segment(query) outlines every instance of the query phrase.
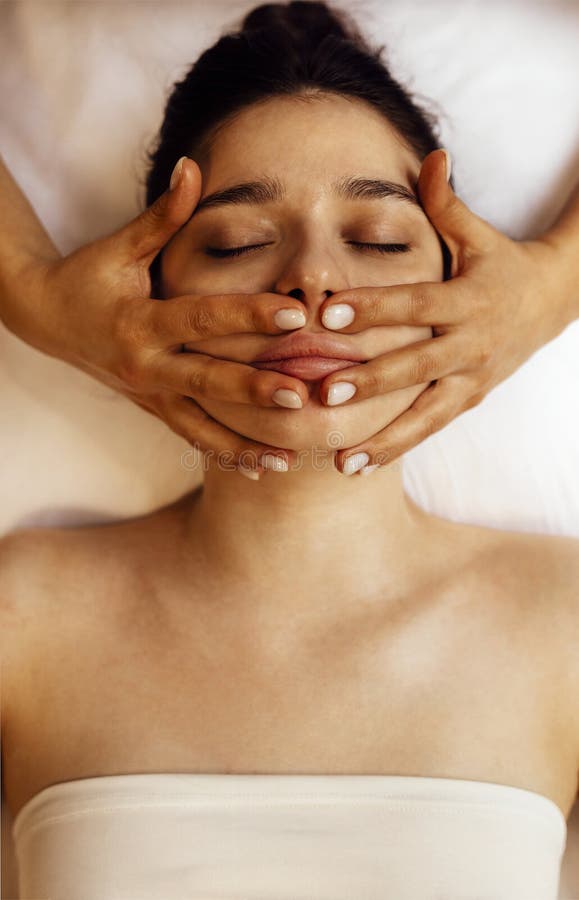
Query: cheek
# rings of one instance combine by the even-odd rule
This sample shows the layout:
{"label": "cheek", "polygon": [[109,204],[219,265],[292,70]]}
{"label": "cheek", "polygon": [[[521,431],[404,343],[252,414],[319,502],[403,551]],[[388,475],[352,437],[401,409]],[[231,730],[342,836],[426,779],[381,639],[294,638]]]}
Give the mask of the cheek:
{"label": "cheek", "polygon": [[164,296],[168,297],[188,294],[211,296],[227,293],[260,293],[268,290],[275,279],[275,270],[272,265],[268,267],[259,264],[242,266],[223,264],[217,265],[206,257],[192,254],[185,250],[184,242],[177,241],[178,237],[166,247],[161,259],[161,281]]}

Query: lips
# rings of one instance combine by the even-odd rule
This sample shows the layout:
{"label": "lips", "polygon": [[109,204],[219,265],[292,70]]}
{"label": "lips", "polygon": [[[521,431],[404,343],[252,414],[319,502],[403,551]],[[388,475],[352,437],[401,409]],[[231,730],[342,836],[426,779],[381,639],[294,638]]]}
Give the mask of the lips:
{"label": "lips", "polygon": [[337,359],[346,359],[350,361],[366,361],[367,357],[359,351],[349,342],[320,333],[301,334],[294,333],[276,338],[274,344],[261,354],[255,357],[253,363],[291,358],[314,357]]}
{"label": "lips", "polygon": [[360,361],[338,358],[314,356],[306,357],[301,356],[254,363],[252,364],[255,368],[272,370],[298,378],[308,380],[318,380],[335,371],[360,364]]}
{"label": "lips", "polygon": [[274,346],[258,356],[251,364],[257,368],[274,370],[291,376],[309,380],[319,380],[334,371],[366,362],[367,358],[346,341],[321,334],[307,334],[302,333],[283,336],[277,339]]}

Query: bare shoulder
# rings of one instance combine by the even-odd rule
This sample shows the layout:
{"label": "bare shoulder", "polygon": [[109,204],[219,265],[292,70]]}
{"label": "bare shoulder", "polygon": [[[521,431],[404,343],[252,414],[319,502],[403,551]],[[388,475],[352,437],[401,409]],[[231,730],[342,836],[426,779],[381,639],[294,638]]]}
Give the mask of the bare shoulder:
{"label": "bare shoulder", "polygon": [[532,641],[555,654],[566,654],[577,670],[577,685],[579,689],[579,539],[574,537],[504,530],[475,525],[450,523],[446,539],[447,545],[452,549],[453,564],[463,584],[469,573],[474,579],[474,588],[496,613],[501,628],[512,627],[521,635],[524,629]]}
{"label": "bare shoulder", "polygon": [[455,568],[460,567],[462,575],[466,569],[474,572],[490,587],[496,587],[498,593],[535,601],[553,599],[568,600],[572,610],[575,605],[579,605],[579,538],[510,530],[459,522],[433,517],[443,540],[443,554],[451,559]]}
{"label": "bare shoulder", "polygon": [[19,598],[25,601],[49,592],[54,583],[50,577],[58,573],[64,574],[69,566],[75,563],[82,541],[76,529],[60,528],[33,527],[9,532],[0,539],[0,594],[4,595],[10,594],[13,603]]}
{"label": "bare shoulder", "polygon": [[62,556],[59,538],[53,529],[37,528],[28,528],[7,533],[0,540],[0,609],[3,619],[2,625],[6,625],[19,614],[24,615],[28,606],[37,598],[46,594],[50,589],[51,582],[49,577],[51,570],[56,573]]}
{"label": "bare shoulder", "polygon": [[548,619],[556,626],[567,626],[576,621],[579,626],[579,538],[574,537],[501,530],[474,526],[469,542],[478,548],[474,556],[476,566],[484,577],[484,582],[496,591],[496,596],[504,601],[509,597],[515,609],[528,615],[535,614],[542,620]]}
{"label": "bare shoulder", "polygon": [[568,712],[576,721],[579,748],[579,704],[574,700],[579,694],[579,539],[574,537],[497,530],[488,543],[489,549],[483,558],[488,570],[488,577],[498,586],[497,597],[502,602],[508,597],[513,613],[512,619],[518,628],[524,621],[530,624],[529,634],[534,642],[529,647],[530,657],[536,659],[542,651],[552,656],[553,672],[560,673],[562,694],[569,700]]}
{"label": "bare shoulder", "polygon": [[2,725],[6,724],[7,711],[14,689],[27,658],[27,648],[45,617],[44,612],[48,607],[64,562],[64,549],[56,530],[45,528],[27,528],[8,533],[0,539],[0,657],[2,665],[3,694],[2,715]]}
{"label": "bare shoulder", "polygon": [[497,564],[503,569],[510,566],[514,576],[523,591],[530,591],[538,600],[543,598],[547,604],[552,600],[570,603],[569,610],[572,614],[575,605],[579,614],[579,539],[574,537],[518,532],[510,532],[500,531],[493,548]]}
{"label": "bare shoulder", "polygon": [[67,626],[80,617],[86,625],[88,615],[93,622],[99,615],[126,615],[126,604],[137,603],[149,588],[148,572],[154,571],[160,545],[171,544],[168,523],[173,521],[169,516],[153,513],[148,515],[97,524],[55,527],[32,527],[11,532],[0,539],[0,630],[4,635],[4,644],[34,628],[47,635],[50,629],[60,627],[66,618]]}
{"label": "bare shoulder", "polygon": [[110,591],[112,574],[118,567],[115,549],[122,547],[122,541],[114,540],[109,526],[87,526],[78,528],[58,527],[32,527],[11,532],[0,538],[0,652],[4,661],[11,648],[16,649],[23,639],[31,635],[33,631],[47,628],[60,622],[65,614],[69,617],[83,608],[89,608],[97,595],[112,596]]}

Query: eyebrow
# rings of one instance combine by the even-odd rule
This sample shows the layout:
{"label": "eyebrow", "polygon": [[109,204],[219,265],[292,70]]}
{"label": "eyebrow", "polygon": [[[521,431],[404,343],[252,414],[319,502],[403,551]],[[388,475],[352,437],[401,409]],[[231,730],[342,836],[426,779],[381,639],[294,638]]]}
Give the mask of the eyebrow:
{"label": "eyebrow", "polygon": [[[261,180],[246,182],[211,193],[201,200],[194,212],[193,216],[205,209],[228,204],[250,204],[255,205],[281,201],[287,195],[280,179],[266,177]],[[380,199],[393,198],[413,205],[422,209],[416,194],[410,189],[402,184],[386,180],[350,177],[337,180],[331,185],[332,193],[344,199]]]}

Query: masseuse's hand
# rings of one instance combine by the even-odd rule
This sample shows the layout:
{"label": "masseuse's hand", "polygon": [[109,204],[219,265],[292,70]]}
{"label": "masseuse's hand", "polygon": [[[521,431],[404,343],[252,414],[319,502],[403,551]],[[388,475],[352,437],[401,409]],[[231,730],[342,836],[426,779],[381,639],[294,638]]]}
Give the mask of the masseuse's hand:
{"label": "masseuse's hand", "polygon": [[118,232],[88,244],[69,255],[29,265],[20,276],[20,289],[37,296],[36,308],[51,312],[50,331],[18,335],[43,351],[69,362],[123,394],[159,418],[198,449],[214,452],[226,464],[262,472],[266,469],[283,470],[271,457],[262,462],[265,453],[294,463],[295,452],[249,440],[212,419],[196,401],[218,399],[261,406],[298,408],[308,402],[308,391],[302,380],[278,373],[183,350],[183,344],[214,336],[246,332],[279,334],[306,324],[300,301],[273,293],[208,296],[185,295],[160,302],[150,298],[151,283],[148,269],[154,257],[190,217],[201,195],[201,172],[194,161],[184,158],[179,180],[149,208]]}
{"label": "masseuse's hand", "polygon": [[[340,450],[335,455],[336,467],[347,475],[366,466],[386,465],[452,421],[456,416],[480,403],[486,395],[545,343],[558,335],[569,322],[558,299],[561,291],[560,267],[554,246],[546,240],[514,241],[471,212],[455,195],[446,178],[445,152],[439,149],[426,156],[417,182],[421,203],[431,222],[448,246],[452,256],[452,278],[446,282],[407,284],[384,287],[366,287],[337,292],[325,301],[320,310],[321,322],[328,328],[350,334],[378,325],[416,325],[433,327],[433,337],[389,352],[366,363],[328,375],[319,388],[323,403],[328,403],[330,388],[340,382],[350,382],[356,389],[348,404],[405,387],[430,382],[412,405],[386,428],[359,445]],[[348,389],[338,388],[338,401]]]}

